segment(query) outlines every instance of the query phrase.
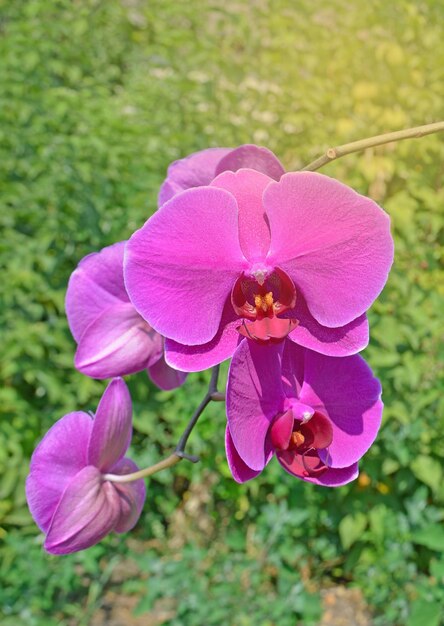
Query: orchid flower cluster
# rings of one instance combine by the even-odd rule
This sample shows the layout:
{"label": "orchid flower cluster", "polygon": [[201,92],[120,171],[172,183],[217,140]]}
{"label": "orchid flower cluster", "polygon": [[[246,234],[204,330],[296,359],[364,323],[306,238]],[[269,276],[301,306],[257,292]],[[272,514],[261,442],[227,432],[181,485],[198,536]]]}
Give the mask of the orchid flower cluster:
{"label": "orchid flower cluster", "polygon": [[231,357],[226,393],[227,422],[225,437],[227,460],[234,479],[241,483],[255,478],[275,456],[285,472],[305,481],[335,488],[357,478],[359,461],[375,440],[382,416],[381,386],[359,352],[367,346],[370,335],[366,312],[383,288],[394,257],[388,215],[374,202],[332,178],[313,172],[286,172],[276,156],[267,149],[247,144],[234,149],[216,148],[204,150],[172,164],[159,193],[159,209],[131,238],[84,257],[70,278],[66,298],[67,319],[77,346],[75,365],[80,372],[97,379],[111,379],[94,415],[76,411],[64,416],[48,432],[33,454],[27,485],[28,503],[34,519],[46,536],[45,549],[59,555],[90,547],[110,532],[127,532],[138,521],[145,498],[143,474],[125,455],[131,440],[131,398],[122,377],[144,370],[159,388],[169,390],[184,384],[187,374],[212,368]]}

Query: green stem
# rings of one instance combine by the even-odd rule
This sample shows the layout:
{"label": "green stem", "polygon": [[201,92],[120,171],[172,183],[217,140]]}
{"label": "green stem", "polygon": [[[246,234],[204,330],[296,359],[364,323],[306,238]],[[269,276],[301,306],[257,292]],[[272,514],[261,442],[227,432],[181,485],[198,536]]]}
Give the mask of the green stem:
{"label": "green stem", "polygon": [[430,124],[384,134],[353,142],[328,149],[324,154],[303,168],[302,171],[315,171],[334,160],[346,155],[373,147],[410,138],[419,138],[429,134],[444,131],[444,121]]}

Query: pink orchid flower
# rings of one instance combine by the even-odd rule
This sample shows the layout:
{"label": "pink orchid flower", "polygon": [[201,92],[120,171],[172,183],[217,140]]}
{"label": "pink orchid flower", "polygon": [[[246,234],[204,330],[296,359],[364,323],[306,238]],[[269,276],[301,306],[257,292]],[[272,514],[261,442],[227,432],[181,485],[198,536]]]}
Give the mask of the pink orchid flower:
{"label": "pink orchid flower", "polygon": [[97,543],[111,532],[124,533],[133,528],[139,517],[145,500],[146,492],[143,479],[121,484],[106,480],[106,473],[125,474],[137,471],[136,464],[124,456],[129,446],[132,432],[132,409],[131,398],[126,385],[122,379],[113,379],[105,390],[94,417],[84,412],[69,413],[55,423],[34,451],[26,484],[26,492],[29,508],[36,523],[46,535],[44,546],[47,551],[54,554],[66,554],[87,548]]}
{"label": "pink orchid flower", "polygon": [[[365,312],[383,288],[393,259],[393,249],[388,216],[376,203],[337,181],[317,173],[304,172],[283,174],[278,181],[263,172],[248,168],[220,173],[210,184],[176,193],[132,236],[126,246],[124,266],[126,289],[135,308],[150,325],[166,337],[167,362],[180,370],[196,371],[210,367],[232,356],[243,335],[261,342],[280,341],[287,335],[298,344],[328,355],[343,356],[356,353],[368,344],[368,325]],[[169,191],[161,194],[163,199],[178,190],[170,181],[164,184]],[[217,174],[224,159],[209,168]],[[194,183],[207,181],[210,172],[201,179],[196,175]],[[180,161],[181,172],[186,164]]]}
{"label": "pink orchid flower", "polygon": [[66,310],[68,321],[72,334],[78,345],[75,357],[75,367],[86,375],[101,379],[132,374],[146,369],[152,381],[161,389],[168,390],[178,387],[186,380],[186,374],[167,365],[164,358],[164,339],[139,315],[130,301],[125,288],[123,273],[123,259],[125,242],[119,242],[83,258],[71,276],[66,295]]}
{"label": "pink orchid flower", "polygon": [[227,412],[226,449],[229,466],[236,481],[244,482],[258,475],[274,455],[287,472],[306,481],[327,486],[339,486],[354,480],[358,474],[358,462],[374,441],[380,426],[383,406],[381,399],[381,386],[362,357],[356,355],[340,358],[329,357],[301,347],[287,340],[278,344],[263,346],[251,341],[243,341],[235,352],[230,368],[227,390]]}
{"label": "pink orchid flower", "polygon": [[162,205],[178,193],[191,188],[209,185],[216,176],[225,171],[236,171],[243,168],[249,168],[263,173],[278,181],[285,171],[282,165],[275,155],[266,148],[250,144],[246,144],[235,148],[210,148],[192,154],[171,164],[168,168],[167,176],[161,187],[158,198],[158,205]]}

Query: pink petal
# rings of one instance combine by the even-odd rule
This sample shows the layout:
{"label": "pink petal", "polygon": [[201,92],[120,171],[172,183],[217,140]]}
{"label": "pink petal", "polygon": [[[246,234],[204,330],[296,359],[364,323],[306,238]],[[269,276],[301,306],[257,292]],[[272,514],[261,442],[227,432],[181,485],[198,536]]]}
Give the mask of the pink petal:
{"label": "pink petal", "polygon": [[282,344],[262,346],[244,339],[237,348],[232,360],[229,372],[227,387],[227,414],[230,433],[237,451],[244,462],[253,470],[260,471],[264,468],[270,453],[271,445],[267,440],[267,435],[271,422],[283,409],[284,396],[280,373],[280,365],[282,349]]}
{"label": "pink petal", "polygon": [[299,295],[295,308],[285,314],[300,321],[299,323],[289,335],[289,339],[302,346],[329,356],[347,356],[361,351],[368,345],[369,337],[369,328],[366,314],[362,315],[344,326],[333,328],[323,326],[316,321],[309,311],[303,297]]}
{"label": "pink petal", "polygon": [[290,409],[285,412],[275,417],[271,425],[269,434],[270,434],[272,444],[275,449],[285,450],[288,448],[294,424],[294,416],[293,411]]}
{"label": "pink petal", "polygon": [[228,426],[226,429],[225,441],[226,453],[228,465],[235,481],[239,483],[242,483],[252,479],[261,473],[260,471],[254,471],[246,465],[239,455],[233,443]]}
{"label": "pink petal", "polygon": [[380,383],[373,375],[371,370],[362,357],[358,355],[341,358],[327,357],[307,350],[305,365],[305,381],[301,393],[301,400],[327,416],[332,424],[333,432],[333,439],[328,449],[319,451],[319,455],[330,467],[339,468],[350,466],[361,458],[375,440],[381,421],[383,404],[380,399],[381,389]]}
{"label": "pink petal", "polygon": [[273,179],[278,180],[285,172],[283,166],[274,154],[266,148],[250,144],[245,144],[228,152],[219,162],[216,168],[216,176],[224,171],[229,170],[234,172],[242,168],[247,168],[261,172]]}
{"label": "pink petal", "polygon": [[94,420],[88,448],[88,463],[97,467],[106,472],[123,457],[130,444],[132,432],[132,406],[131,397],[124,381],[120,378],[116,378],[109,383],[100,401]]}
{"label": "pink petal", "polygon": [[219,328],[215,336],[208,342],[204,344],[193,346],[188,346],[181,344],[169,339],[165,339],[166,360],[171,366],[184,371],[188,371],[192,372],[206,370],[218,364],[231,357],[235,351],[242,338],[237,331],[239,324],[238,316],[234,312],[230,299],[228,299],[225,305]]}
{"label": "pink petal", "polygon": [[75,358],[75,367],[84,374],[92,377],[101,379],[127,375],[143,370],[152,363],[159,359],[163,351],[163,338],[151,328],[136,311],[130,302],[112,305],[101,313],[86,329],[80,339]]}
{"label": "pink petal", "polygon": [[74,339],[78,342],[86,329],[107,307],[123,302],[130,302],[126,292],[123,279],[123,258],[125,242],[120,242],[103,249],[97,253],[93,253],[83,258],[70,278],[66,295],[65,307],[69,325]]}
{"label": "pink petal", "polygon": [[98,469],[92,466],[86,466],[70,481],[56,509],[50,525],[44,546],[47,551],[53,554],[66,554],[87,548],[97,543],[111,531],[119,520],[121,514],[120,497],[110,482],[103,482],[102,476]]}
{"label": "pink petal", "polygon": [[168,168],[167,177],[160,189],[158,200],[158,206],[161,206],[175,195],[180,192],[190,188],[209,185],[216,175],[216,168],[221,159],[233,150],[229,148],[210,148],[192,154],[182,159],[173,162]]}
{"label": "pink petal", "polygon": [[162,335],[188,345],[202,344],[211,340],[217,332],[225,302],[237,277],[247,265],[239,245],[237,224],[238,212],[235,200],[227,191],[208,187],[203,187],[183,192],[168,202],[147,221],[145,225],[132,236],[126,247],[125,260],[125,283],[132,302],[143,317]]}
{"label": "pink petal", "polygon": [[[112,483],[120,498],[120,516],[113,530],[119,533],[127,532],[135,526],[140,516],[146,497],[146,489],[144,479],[140,479],[127,483]],[[111,469],[112,473],[122,475],[138,471],[137,465],[130,459],[124,458],[116,465]]]}
{"label": "pink petal", "polygon": [[93,424],[91,417],[87,414],[82,412],[73,412],[64,416],[53,425],[39,444],[32,455],[29,474],[26,483],[26,493],[29,509],[36,523],[42,531],[46,532],[58,503],[68,483],[87,463],[87,454],[88,444]]}
{"label": "pink petal", "polygon": [[319,323],[331,327],[344,326],[361,315],[367,310],[383,288],[393,259],[393,243],[390,233],[389,217],[377,204],[337,181],[318,173],[301,172],[284,175],[278,183],[271,183],[264,193],[264,203],[269,219],[271,231],[271,243],[268,262],[286,271],[304,297],[311,313]]}
{"label": "pink petal", "polygon": [[304,467],[299,457],[296,457],[291,464],[286,463],[285,453],[278,453],[276,457],[283,468],[290,474],[307,482],[310,482],[318,485],[330,487],[337,487],[342,486],[356,479],[359,473],[358,464],[354,463],[349,467],[339,468],[337,469],[329,468],[318,476],[304,476]]}
{"label": "pink petal", "polygon": [[160,389],[168,391],[180,387],[185,381],[187,377],[187,373],[173,368],[168,365],[165,360],[164,353],[153,365],[148,368],[148,374],[150,378]]}
{"label": "pink petal", "polygon": [[267,218],[262,201],[263,192],[272,179],[262,173],[249,169],[241,169],[235,173],[228,171],[220,174],[210,185],[223,189],[229,192],[235,197],[239,211],[239,239],[242,250],[247,259],[251,261],[264,261],[270,246],[270,232]]}

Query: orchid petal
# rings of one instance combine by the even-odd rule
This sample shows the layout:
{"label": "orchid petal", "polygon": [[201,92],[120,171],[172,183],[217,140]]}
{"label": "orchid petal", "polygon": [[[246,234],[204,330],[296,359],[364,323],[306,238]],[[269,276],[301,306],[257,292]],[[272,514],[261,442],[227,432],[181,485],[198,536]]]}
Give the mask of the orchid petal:
{"label": "orchid petal", "polygon": [[239,211],[239,242],[245,257],[251,261],[260,261],[265,259],[270,245],[270,230],[262,201],[263,191],[273,180],[266,175],[251,169],[242,169],[234,173],[230,171],[224,172],[217,177],[210,185],[226,190],[235,197]]}
{"label": "orchid petal", "polygon": [[358,355],[341,358],[327,357],[311,351],[307,351],[305,366],[305,381],[301,393],[301,401],[312,406],[328,417],[333,429],[333,439],[327,450],[319,450],[319,456],[333,468],[340,468],[350,466],[364,455],[375,439],[381,422],[383,405],[380,399],[381,389],[380,383],[373,375],[371,370],[362,357]]}
{"label": "orchid petal", "polygon": [[150,327],[136,311],[130,302],[112,305],[101,313],[87,328],[80,338],[75,358],[75,367],[84,374],[92,377],[101,379],[132,374],[141,371],[160,358],[163,351],[163,341],[160,335]]}
{"label": "orchid petal", "polygon": [[98,405],[88,446],[88,463],[95,466],[104,471],[108,471],[110,467],[122,459],[130,444],[132,432],[132,406],[131,397],[124,381],[120,378],[115,378],[108,385]]}
{"label": "orchid petal", "polygon": [[246,465],[239,455],[232,440],[228,426],[226,429],[225,441],[226,453],[228,465],[235,481],[239,483],[242,483],[252,479],[262,472],[253,470]]}
{"label": "orchid petal", "polygon": [[209,185],[216,175],[216,168],[223,157],[233,151],[229,148],[210,148],[192,154],[182,159],[174,161],[168,168],[167,176],[160,189],[158,200],[158,206],[160,207],[178,193],[190,188]]}
{"label": "orchid petal", "polygon": [[[120,499],[120,516],[113,530],[119,533],[125,533],[132,529],[136,524],[142,511],[146,496],[146,488],[144,479],[139,479],[134,481],[126,483],[120,483],[116,482],[112,483],[118,494]],[[122,475],[138,471],[139,467],[130,459],[124,458],[111,468],[112,474]]]}
{"label": "orchid petal", "polygon": [[277,452],[276,458],[284,469],[290,474],[307,482],[310,482],[318,485],[332,487],[338,487],[346,484],[356,479],[359,473],[358,464],[355,463],[348,467],[340,468],[329,468],[315,476],[307,476],[305,467],[301,459],[301,455],[294,455],[291,463],[287,463],[287,452]]}
{"label": "orchid petal", "polygon": [[119,495],[111,483],[103,481],[100,471],[95,467],[88,465],[81,470],[68,484],[56,509],[50,524],[44,546],[47,551],[53,554],[66,554],[87,548],[97,543],[112,530],[120,518],[121,510]]}
{"label": "orchid petal", "polygon": [[26,494],[29,508],[36,523],[43,532],[47,532],[52,517],[59,501],[70,480],[87,464],[87,453],[88,443],[94,422],[88,414],[81,412],[73,412],[64,416],[53,425],[39,444],[32,455],[29,474],[26,483]]}
{"label": "orchid petal", "polygon": [[282,344],[262,346],[246,340],[241,342],[234,354],[230,367],[227,388],[227,413],[229,428],[234,445],[242,460],[253,470],[260,471],[264,468],[268,457],[270,444],[267,439],[267,435],[270,424],[277,414],[282,411],[284,398],[280,373],[280,365],[282,350]]}
{"label": "orchid petal", "polygon": [[90,254],[82,259],[70,278],[66,295],[65,307],[70,329],[74,339],[78,342],[86,329],[104,310],[113,305],[129,301],[125,288],[123,278],[123,258],[125,242],[119,242],[103,249],[99,252]]}
{"label": "orchid petal", "polygon": [[247,262],[242,253],[238,237],[238,210],[234,197],[222,189],[203,187],[182,192],[168,202],[148,220],[144,226],[133,235],[126,246],[125,259],[125,283],[132,302],[141,315],[161,334],[188,345],[202,344],[211,340],[217,332],[225,302],[237,277],[246,266]]}
{"label": "orchid petal", "polygon": [[234,312],[230,299],[228,299],[223,310],[220,326],[215,336],[208,342],[200,345],[192,346],[187,346],[176,342],[167,338],[165,341],[166,360],[171,366],[184,371],[188,371],[192,372],[206,370],[224,361],[232,356],[241,340],[241,337],[237,330],[239,323],[238,317]]}
{"label": "orchid petal", "polygon": [[289,339],[300,345],[325,355],[339,357],[351,355],[363,350],[368,344],[369,338],[369,327],[366,315],[362,315],[344,326],[331,328],[319,324],[309,311],[303,297],[299,295],[295,308],[285,314],[300,321],[295,329],[289,335]]}
{"label": "orchid petal", "polygon": [[393,242],[390,234],[389,217],[377,204],[337,181],[321,174],[310,172],[285,174],[278,183],[272,182],[264,192],[264,202],[271,229],[271,243],[268,262],[280,267],[288,274],[302,294],[311,313],[319,323],[331,327],[344,326],[364,313],[380,293],[386,281],[393,258]]}
{"label": "orchid petal", "polygon": [[248,168],[265,174],[271,178],[277,180],[286,172],[277,157],[271,151],[264,147],[260,147],[252,144],[246,144],[229,151],[219,162],[216,168],[216,176],[225,171],[230,170],[235,172],[242,168]]}
{"label": "orchid petal", "polygon": [[185,381],[187,377],[188,373],[175,369],[167,364],[163,353],[160,358],[153,364],[149,366],[148,371],[149,378],[161,389],[167,391],[180,387]]}

